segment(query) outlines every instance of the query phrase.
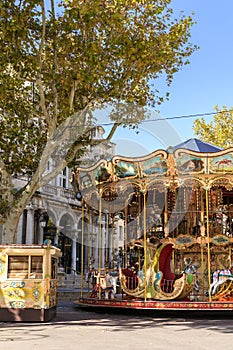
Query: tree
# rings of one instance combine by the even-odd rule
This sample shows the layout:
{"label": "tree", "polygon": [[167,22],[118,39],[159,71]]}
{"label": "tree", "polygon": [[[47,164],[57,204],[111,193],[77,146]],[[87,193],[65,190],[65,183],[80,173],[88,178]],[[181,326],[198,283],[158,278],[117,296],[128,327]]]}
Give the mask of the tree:
{"label": "tree", "polygon": [[213,117],[213,120],[207,123],[205,119],[206,118],[196,119],[193,125],[193,129],[196,135],[202,140],[206,142],[209,142],[221,148],[227,148],[233,146],[232,136],[233,138],[233,108],[228,109],[224,105],[221,110],[216,105],[215,110],[216,112]]}
{"label": "tree", "polygon": [[[45,0],[3,0],[0,5],[1,22],[0,27],[1,68],[0,77],[0,157],[1,189],[0,216],[4,226],[3,242],[15,243],[18,221],[26,205],[36,191],[64,168],[67,164],[73,165],[83,153],[87,145],[93,143],[91,132],[95,123],[92,112],[107,103],[112,105],[111,118],[114,124],[106,140],[111,138],[119,124],[135,126],[143,117],[141,111],[146,106],[160,104],[164,98],[149,82],[165,73],[169,85],[172,81],[173,76],[183,65],[188,63],[188,58],[196,48],[189,41],[191,28],[194,22],[190,16],[180,16],[179,20],[175,19],[170,4],[172,0],[120,0],[65,0],[58,5],[51,0],[49,9]],[[57,167],[52,173],[45,173],[46,165],[49,159],[56,155]],[[27,184],[15,187],[12,178],[27,178]],[[128,108],[129,105],[138,108]]]}

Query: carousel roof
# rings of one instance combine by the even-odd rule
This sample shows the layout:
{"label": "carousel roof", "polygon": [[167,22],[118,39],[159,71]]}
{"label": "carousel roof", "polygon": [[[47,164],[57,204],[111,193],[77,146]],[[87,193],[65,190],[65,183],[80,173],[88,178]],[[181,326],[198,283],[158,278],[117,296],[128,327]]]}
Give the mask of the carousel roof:
{"label": "carousel roof", "polygon": [[186,148],[184,149],[200,152],[207,153],[216,152],[222,150],[222,149],[218,147],[208,143],[202,141],[196,138],[191,138],[173,147],[174,151],[175,150],[179,148]]}

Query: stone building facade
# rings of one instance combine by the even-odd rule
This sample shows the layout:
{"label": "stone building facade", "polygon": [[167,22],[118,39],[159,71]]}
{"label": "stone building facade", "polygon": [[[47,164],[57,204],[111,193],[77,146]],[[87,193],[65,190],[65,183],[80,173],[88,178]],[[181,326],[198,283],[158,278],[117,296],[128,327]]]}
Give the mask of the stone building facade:
{"label": "stone building facade", "polygon": [[[60,263],[67,273],[74,273],[74,271],[81,271],[81,267],[82,251],[84,256],[84,269],[87,270],[88,266],[98,260],[99,253],[98,248],[98,230],[97,217],[89,217],[86,209],[82,207],[82,202],[77,197],[71,185],[70,181],[71,175],[70,170],[67,166],[58,176],[45,186],[41,187],[35,194],[30,202],[25,209],[23,214],[20,219],[18,230],[17,243],[24,244],[42,244],[46,239],[50,239],[52,243],[58,245],[61,249],[63,254]],[[86,155],[82,158],[82,164],[89,165],[96,162],[101,158],[112,157],[115,153],[115,144],[111,142],[102,142],[97,146],[88,148]],[[116,227],[114,237],[115,242],[111,244],[109,255],[113,256],[114,247],[118,248],[124,242],[121,238],[122,232],[122,227],[120,227],[118,236]],[[105,239],[104,244],[106,248],[110,240],[109,236],[111,234],[108,228],[108,223],[105,215],[103,215],[103,230]],[[93,134],[93,138],[99,139],[103,139],[105,130],[101,127],[98,127]],[[51,167],[55,167],[55,162],[51,159],[47,166],[49,171]],[[84,236],[81,235],[84,228]],[[81,247],[84,242],[84,248]],[[82,219],[84,216],[84,223]]]}

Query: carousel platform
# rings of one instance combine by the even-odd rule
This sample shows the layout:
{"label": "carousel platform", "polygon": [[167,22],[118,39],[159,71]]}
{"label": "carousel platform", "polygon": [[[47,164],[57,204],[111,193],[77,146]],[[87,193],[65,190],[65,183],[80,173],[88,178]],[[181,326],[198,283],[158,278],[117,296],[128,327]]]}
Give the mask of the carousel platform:
{"label": "carousel platform", "polygon": [[164,301],[146,300],[148,301],[132,299],[130,300],[120,299],[116,299],[112,300],[87,298],[81,298],[73,303],[78,307],[91,309],[95,311],[114,312],[120,312],[129,311],[135,313],[139,313],[161,317],[166,316],[189,317],[204,316],[217,317],[221,317],[226,318],[233,317],[233,302],[226,302],[192,301]]}

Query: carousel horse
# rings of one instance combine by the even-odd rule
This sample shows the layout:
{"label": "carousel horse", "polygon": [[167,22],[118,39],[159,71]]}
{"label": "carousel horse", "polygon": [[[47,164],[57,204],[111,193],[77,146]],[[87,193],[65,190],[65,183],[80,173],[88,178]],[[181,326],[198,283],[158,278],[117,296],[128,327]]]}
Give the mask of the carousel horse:
{"label": "carousel horse", "polygon": [[213,281],[210,285],[209,291],[209,295],[214,295],[217,291],[218,286],[219,286],[227,281],[233,281],[233,275],[231,270],[230,269],[227,269],[223,270],[218,270],[213,273]]}
{"label": "carousel horse", "polygon": [[110,272],[110,273],[106,275],[106,282],[109,287],[110,285],[111,291],[111,297],[113,300],[116,294],[117,284],[118,277],[118,274],[113,272]]}
{"label": "carousel horse", "polygon": [[99,278],[99,282],[101,282],[95,285],[91,294],[91,298],[93,298],[97,297],[100,288],[100,292],[103,293],[104,293],[104,298],[106,299],[110,299],[108,298],[114,299],[116,294],[117,282],[118,278],[118,274],[113,273],[109,272],[111,273],[108,273],[104,276]]}

